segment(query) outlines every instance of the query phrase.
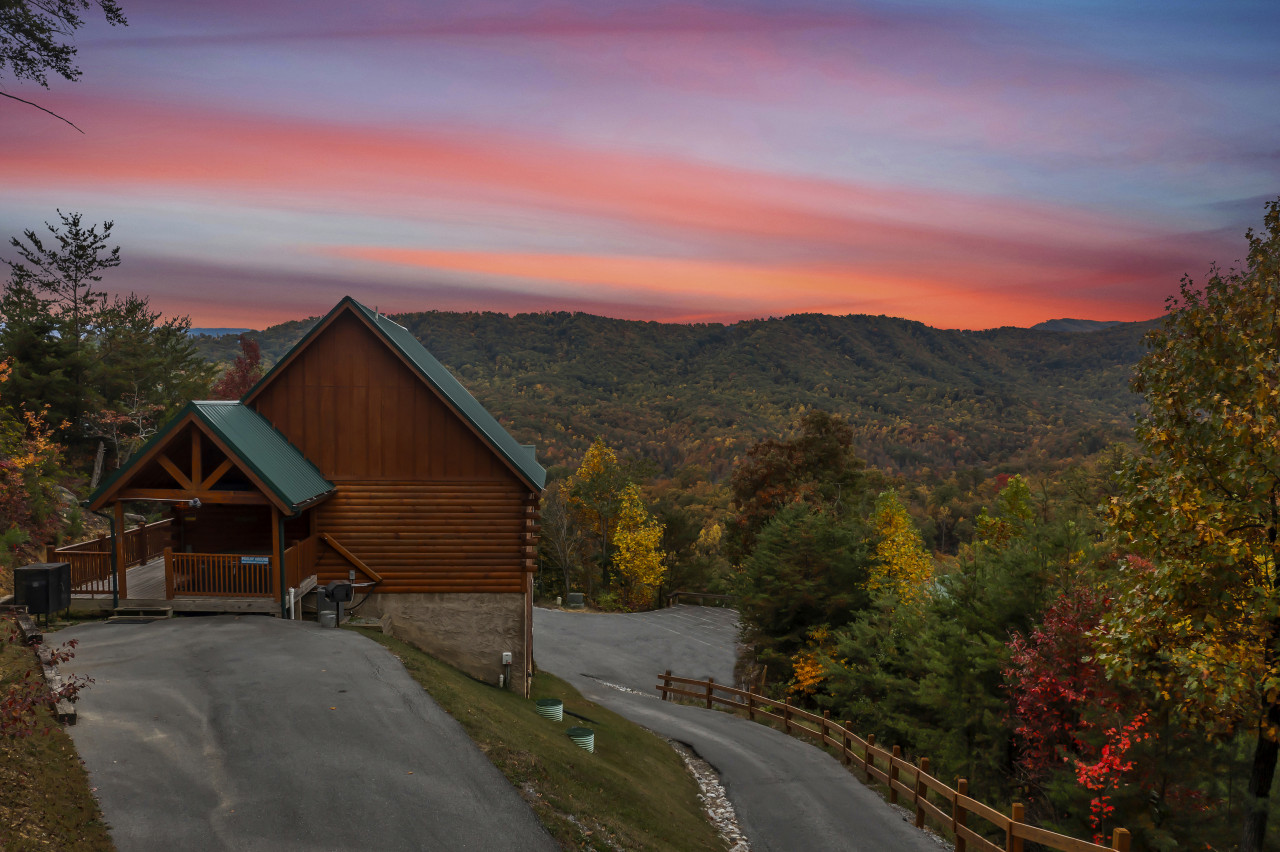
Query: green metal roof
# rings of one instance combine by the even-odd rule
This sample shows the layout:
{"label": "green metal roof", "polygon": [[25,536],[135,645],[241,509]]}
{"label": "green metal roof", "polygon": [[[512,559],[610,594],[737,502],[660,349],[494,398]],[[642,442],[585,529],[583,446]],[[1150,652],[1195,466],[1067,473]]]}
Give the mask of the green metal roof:
{"label": "green metal roof", "polygon": [[326,479],[314,465],[260,414],[239,402],[219,401],[197,401],[190,404],[198,417],[233,450],[240,460],[247,466],[285,503],[296,508],[334,490],[335,486]]}
{"label": "green metal roof", "polygon": [[353,299],[346,297],[374,326],[388,343],[401,352],[423,378],[449,400],[458,411],[485,437],[492,448],[501,454],[540,490],[545,486],[546,471],[536,460],[534,446],[519,444],[510,434],[422,344],[404,327]]}
{"label": "green metal roof", "polygon": [[124,464],[101,484],[86,502],[92,505],[118,481],[130,473],[135,463],[147,455],[153,447],[166,441],[177,426],[190,414],[200,421],[231,450],[234,460],[254,473],[280,502],[294,510],[334,490],[335,486],[323,477],[314,465],[260,414],[237,401],[193,401],[178,413]]}

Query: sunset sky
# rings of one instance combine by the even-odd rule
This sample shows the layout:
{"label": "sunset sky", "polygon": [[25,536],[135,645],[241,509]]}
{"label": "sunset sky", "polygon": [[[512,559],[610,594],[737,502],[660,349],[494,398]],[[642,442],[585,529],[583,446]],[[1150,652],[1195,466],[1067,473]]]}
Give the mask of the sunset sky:
{"label": "sunset sky", "polygon": [[1280,189],[1280,4],[1273,2],[793,2],[738,0],[715,2],[397,2],[120,0],[130,26],[111,29],[95,13],[78,38],[81,82],[52,79],[50,90],[4,78],[4,89],[67,116],[85,133],[13,101],[0,101],[0,235],[6,238],[71,209],[114,224],[125,262],[102,282],[111,290],[144,292],[164,312],[189,314],[196,325],[255,327],[324,312],[346,293],[385,310],[580,310],[617,317],[677,321],[723,321],[806,312],[889,314],[950,328],[1026,325],[1056,317],[1133,320],[1157,316],[1181,277],[1242,258],[1245,233]]}

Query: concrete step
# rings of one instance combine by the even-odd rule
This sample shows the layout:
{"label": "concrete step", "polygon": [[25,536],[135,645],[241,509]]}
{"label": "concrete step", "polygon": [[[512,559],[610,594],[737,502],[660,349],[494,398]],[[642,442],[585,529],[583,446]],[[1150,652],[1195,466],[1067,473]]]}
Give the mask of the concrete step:
{"label": "concrete step", "polygon": [[172,618],[173,608],[167,606],[161,607],[137,606],[135,607],[119,607],[113,610],[113,615],[107,619],[108,623],[146,623],[158,620]]}

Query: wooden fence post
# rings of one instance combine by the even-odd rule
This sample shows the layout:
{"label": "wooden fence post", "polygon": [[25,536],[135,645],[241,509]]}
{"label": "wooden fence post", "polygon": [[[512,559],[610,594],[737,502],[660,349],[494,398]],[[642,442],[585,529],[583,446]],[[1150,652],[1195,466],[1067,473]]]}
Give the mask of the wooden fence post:
{"label": "wooden fence post", "polygon": [[1113,831],[1112,849],[1118,852],[1129,852],[1130,848],[1130,834],[1126,829],[1118,828]]}
{"label": "wooden fence post", "polygon": [[956,791],[957,797],[953,804],[952,825],[952,830],[955,836],[955,852],[966,852],[967,843],[956,827],[965,827],[967,820],[967,813],[959,800],[961,796],[967,796],[967,779],[961,778],[956,781]]}
{"label": "wooden fence post", "polygon": [[830,710],[823,710],[823,719],[821,725],[821,738],[820,742],[824,748],[827,744],[827,739],[830,714]]}
{"label": "wooden fence post", "polygon": [[51,544],[45,546],[45,562],[53,562],[57,561],[56,554],[57,546]]}
{"label": "wooden fence post", "polygon": [[919,760],[915,790],[915,827],[924,828],[925,812],[920,802],[927,799],[928,789],[923,779],[929,773],[930,761],[928,757],[923,757]]}
{"label": "wooden fence post", "polygon": [[713,692],[714,678],[708,677],[706,685],[706,708],[711,709],[713,705],[713,699],[712,701]]}
{"label": "wooden fence post", "polygon": [[864,754],[863,759],[863,768],[866,780],[869,783],[871,779],[870,767],[872,762],[871,751],[875,743],[875,734],[868,734],[865,740]]}
{"label": "wooden fence post", "polygon": [[791,733],[791,699],[787,696],[784,700],[783,716],[785,732],[789,734]]}
{"label": "wooden fence post", "polygon": [[842,763],[848,766],[852,760],[852,743],[850,731],[852,723],[851,720],[843,720],[843,727],[844,729],[842,739]]}
{"label": "wooden fence post", "polygon": [[900,745],[894,745],[891,751],[892,755],[889,768],[889,798],[890,804],[898,804],[898,792],[893,783],[899,779],[898,761],[901,756],[901,749]]}
{"label": "wooden fence post", "polygon": [[756,714],[754,702],[755,694],[752,692],[748,691],[747,696],[747,707],[749,719],[754,722],[756,718]]}
{"label": "wooden fence post", "polygon": [[671,670],[665,670],[663,677],[662,700],[665,701],[670,701],[674,699],[668,691],[670,687]]}
{"label": "wooden fence post", "polygon": [[1020,803],[1013,803],[1011,807],[1011,820],[1006,832],[1006,852],[1023,852],[1023,840],[1015,836],[1014,829],[1016,824],[1023,822],[1024,818],[1024,806]]}

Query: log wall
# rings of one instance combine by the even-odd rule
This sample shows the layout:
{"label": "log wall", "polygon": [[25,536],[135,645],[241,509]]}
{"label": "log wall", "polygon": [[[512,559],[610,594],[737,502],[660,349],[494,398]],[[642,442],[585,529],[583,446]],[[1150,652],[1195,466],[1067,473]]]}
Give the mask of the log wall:
{"label": "log wall", "polygon": [[[525,593],[526,559],[531,559],[536,540],[536,516],[532,494],[518,485],[503,483],[465,484],[421,482],[379,483],[341,482],[334,496],[315,508],[315,531],[328,533],[383,577],[377,593],[486,592]],[[322,545],[317,574],[320,584],[346,577],[350,564],[332,549]]]}

